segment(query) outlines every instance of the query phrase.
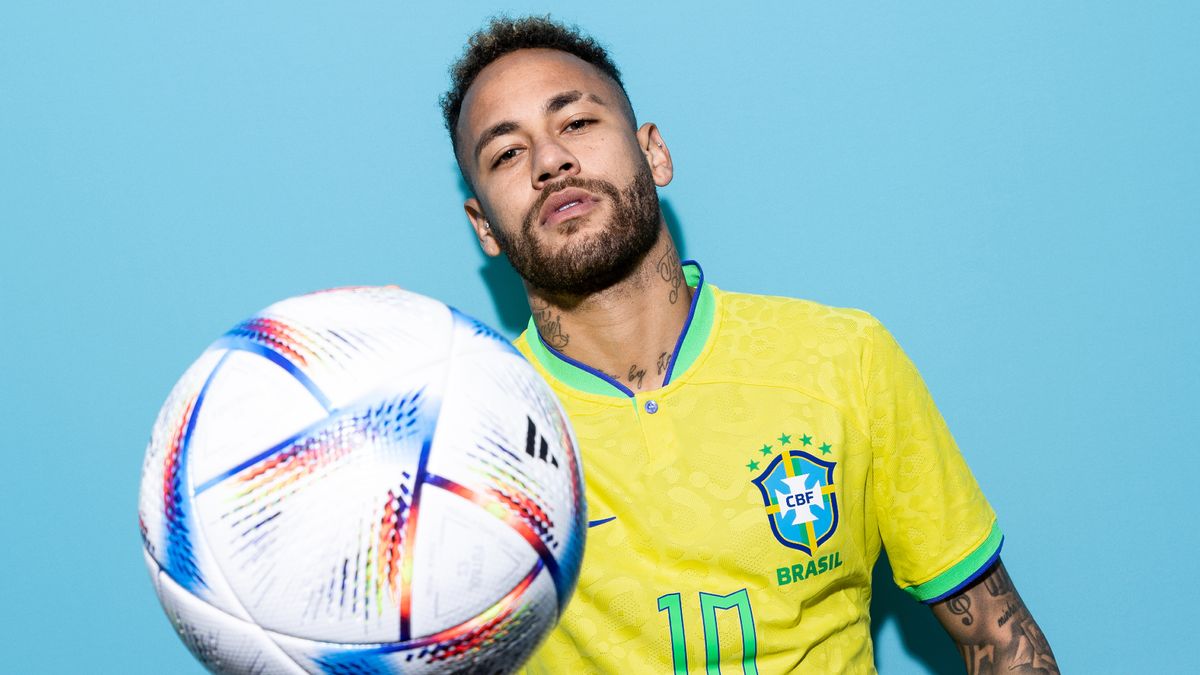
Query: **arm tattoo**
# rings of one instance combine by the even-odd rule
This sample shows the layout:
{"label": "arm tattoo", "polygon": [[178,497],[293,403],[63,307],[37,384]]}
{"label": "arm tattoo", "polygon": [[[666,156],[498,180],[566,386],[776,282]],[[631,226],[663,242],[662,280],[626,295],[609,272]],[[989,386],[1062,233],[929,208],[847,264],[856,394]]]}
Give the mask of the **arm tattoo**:
{"label": "arm tattoo", "polygon": [[998,565],[976,584],[947,600],[942,606],[940,619],[957,644],[970,675],[981,675],[992,673],[1032,673],[1057,674],[1059,670],[1049,643],[1023,601],[1002,564]]}
{"label": "arm tattoo", "polygon": [[662,352],[657,359],[657,374],[662,375],[665,371],[670,362],[671,352]]}
{"label": "arm tattoo", "polygon": [[640,368],[635,364],[630,366],[628,373],[628,381],[632,383],[636,382],[639,387],[641,387],[646,370],[644,368]]}
{"label": "arm tattoo", "polygon": [[970,611],[971,599],[966,593],[962,593],[951,598],[947,603],[947,607],[951,613],[962,616],[961,622],[965,625],[971,625],[974,619]]}
{"label": "arm tattoo", "polygon": [[1023,610],[1023,619],[1015,623],[1013,634],[1016,645],[1016,651],[1009,666],[1010,671],[1022,666],[1026,666],[1035,672],[1040,671],[1051,673],[1059,672],[1048,642],[1037,624],[1027,610]]}
{"label": "arm tattoo", "polygon": [[964,644],[959,646],[959,650],[964,660],[966,667],[967,675],[980,675],[993,672],[994,662],[994,647],[990,645],[978,645]]}
{"label": "arm tattoo", "polygon": [[1006,606],[1004,613],[997,619],[997,627],[1003,627],[1011,618],[1018,608],[1013,603],[1009,602]]}
{"label": "arm tattoo", "polygon": [[668,283],[671,288],[668,298],[671,304],[676,304],[680,295],[680,290],[684,280],[681,266],[678,262],[678,254],[672,245],[657,262],[657,269],[662,279]]}
{"label": "arm tattoo", "polygon": [[562,330],[561,319],[561,314],[553,314],[548,303],[531,302],[531,309],[535,323],[542,338],[547,344],[556,349],[561,350],[569,344],[569,335]]}
{"label": "arm tattoo", "polygon": [[988,593],[993,597],[1010,594],[1015,590],[1010,577],[1003,567],[999,567],[992,573],[987,575],[984,580],[984,585]]}

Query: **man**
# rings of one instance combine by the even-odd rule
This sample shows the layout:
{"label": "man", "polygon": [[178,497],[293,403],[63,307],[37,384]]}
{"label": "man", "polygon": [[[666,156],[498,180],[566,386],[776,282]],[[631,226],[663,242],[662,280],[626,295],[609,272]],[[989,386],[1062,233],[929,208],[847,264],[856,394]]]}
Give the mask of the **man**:
{"label": "man", "polygon": [[523,278],[533,317],[516,344],[550,384],[571,416],[583,455],[591,529],[578,588],[558,627],[527,667],[530,673],[843,672],[873,672],[869,615],[871,572],[882,546],[886,547],[898,584],[932,610],[958,645],[970,672],[1058,672],[1048,645],[998,559],[1001,537],[993,515],[911,364],[885,330],[868,314],[797,300],[722,292],[706,281],[698,264],[681,263],[659,207],[656,190],[672,180],[672,156],[657,125],[637,122],[616,67],[595,41],[543,18],[499,19],[471,39],[442,102],[458,163],[474,194],[464,205],[480,245],[489,256],[506,255]]}

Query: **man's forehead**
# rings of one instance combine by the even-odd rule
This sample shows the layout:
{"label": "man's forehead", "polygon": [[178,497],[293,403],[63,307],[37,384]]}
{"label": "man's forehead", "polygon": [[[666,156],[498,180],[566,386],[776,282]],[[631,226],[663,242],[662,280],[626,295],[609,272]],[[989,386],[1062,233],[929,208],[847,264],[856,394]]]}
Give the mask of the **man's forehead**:
{"label": "man's forehead", "polygon": [[571,54],[556,49],[521,49],[502,56],[482,70],[471,85],[464,98],[460,120],[460,131],[466,139],[474,138],[486,127],[502,119],[517,119],[540,113],[549,99],[565,91],[579,91],[591,98],[599,98],[609,105],[618,105],[614,98],[617,88],[599,69]]}

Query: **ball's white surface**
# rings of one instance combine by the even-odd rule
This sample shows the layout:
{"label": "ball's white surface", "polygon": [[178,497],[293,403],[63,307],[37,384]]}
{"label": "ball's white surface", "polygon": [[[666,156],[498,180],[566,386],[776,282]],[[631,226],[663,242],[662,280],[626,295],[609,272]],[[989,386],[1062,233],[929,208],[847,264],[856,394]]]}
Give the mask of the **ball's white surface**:
{"label": "ball's white surface", "polygon": [[434,300],[390,286],[318,292],[278,302],[230,330],[205,351],[174,387],[156,420],[144,465],[139,510],[146,560],[171,623],[193,654],[212,670],[223,672],[387,673],[507,672],[517,667],[552,626],[573,589],[582,553],[586,519],[575,441],[560,405],[534,370],[506,341],[485,326]]}

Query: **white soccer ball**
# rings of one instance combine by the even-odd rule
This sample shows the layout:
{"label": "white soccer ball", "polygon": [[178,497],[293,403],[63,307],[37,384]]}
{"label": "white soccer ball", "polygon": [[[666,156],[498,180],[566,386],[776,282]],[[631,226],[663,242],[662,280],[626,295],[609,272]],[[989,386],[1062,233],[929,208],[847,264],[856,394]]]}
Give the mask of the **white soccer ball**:
{"label": "white soccer ball", "polygon": [[159,413],[145,457],[138,509],[145,556],[163,609],[189,650],[210,670],[225,673],[506,673],[517,669],[552,627],[571,595],[581,562],[586,526],[581,471],[572,430],[554,395],[526,361],[496,332],[444,304],[394,287],[364,287],[321,292],[280,301],[233,328],[205,351],[176,384]]}

